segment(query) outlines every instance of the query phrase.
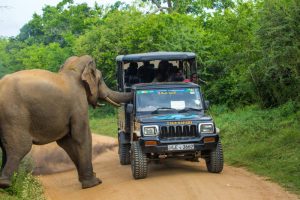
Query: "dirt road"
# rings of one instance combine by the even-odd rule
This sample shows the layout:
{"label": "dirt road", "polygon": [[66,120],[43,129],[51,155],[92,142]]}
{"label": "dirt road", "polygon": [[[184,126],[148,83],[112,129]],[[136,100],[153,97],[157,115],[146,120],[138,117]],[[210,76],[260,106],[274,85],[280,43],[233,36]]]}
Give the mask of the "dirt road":
{"label": "dirt road", "polygon": [[44,186],[47,199],[52,200],[83,200],[128,199],[132,200],[137,199],[170,199],[174,200],[178,199],[183,200],[207,199],[212,200],[217,199],[244,200],[249,199],[253,200],[266,199],[274,200],[275,199],[298,199],[296,195],[290,194],[276,184],[270,182],[243,169],[226,166],[221,174],[214,174],[208,173],[203,160],[199,163],[176,160],[167,160],[160,164],[151,164],[148,177],[142,180],[134,180],[131,175],[130,165],[122,167],[119,163],[116,145],[116,141],[112,138],[100,136],[93,136],[94,145],[93,149],[95,153],[93,162],[95,171],[98,177],[102,179],[103,183],[96,187],[88,189],[82,190],[77,179],[77,174],[67,156],[62,152],[54,145],[35,147],[32,152],[33,158],[37,164],[36,174],[54,173],[52,174],[38,176]]}

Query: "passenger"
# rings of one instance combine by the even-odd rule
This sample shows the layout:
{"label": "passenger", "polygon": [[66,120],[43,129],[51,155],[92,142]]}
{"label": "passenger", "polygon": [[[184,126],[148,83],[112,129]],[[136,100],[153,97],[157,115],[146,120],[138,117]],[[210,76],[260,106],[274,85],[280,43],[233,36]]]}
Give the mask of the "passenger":
{"label": "passenger", "polygon": [[168,79],[173,82],[177,82],[184,81],[184,77],[182,71],[183,70],[179,70],[176,66],[175,69],[174,67],[170,78]]}
{"label": "passenger", "polygon": [[183,71],[179,69],[179,70],[176,75],[177,77],[177,81],[183,81],[185,78]]}
{"label": "passenger", "polygon": [[173,64],[170,64],[168,71],[168,81],[173,81],[174,78],[178,70],[176,66],[173,66]]}
{"label": "passenger", "polygon": [[192,82],[197,84],[198,82],[197,73],[192,73],[192,76],[191,74],[190,79],[184,79],[183,82]]}
{"label": "passenger", "polygon": [[134,84],[139,82],[139,80],[137,75],[138,69],[137,71],[138,67],[138,64],[135,62],[131,62],[129,65],[129,66],[126,72],[125,81],[127,80],[127,83],[131,84],[129,85]]}
{"label": "passenger", "polygon": [[138,76],[141,80],[141,82],[145,73],[146,64],[147,66],[150,62],[149,61],[145,61],[142,66],[138,68],[137,76],[138,74]]}
{"label": "passenger", "polygon": [[154,78],[153,82],[164,82],[168,81],[168,69],[170,65],[171,64],[167,61],[160,61],[157,72],[155,79]]}
{"label": "passenger", "polygon": [[197,73],[192,73],[191,78],[191,82],[196,83],[197,85],[198,81],[197,78],[198,80],[197,75]]}
{"label": "passenger", "polygon": [[176,66],[175,66],[171,63],[169,63],[168,70],[168,74],[169,78],[174,74],[177,68]]}
{"label": "passenger", "polygon": [[136,62],[131,62],[129,65],[128,69],[127,70],[127,75],[137,75],[137,71],[138,65]]}
{"label": "passenger", "polygon": [[154,67],[155,66],[148,61],[145,61],[143,65],[142,66],[138,68],[138,76],[142,83],[147,83],[152,82],[155,76]]}

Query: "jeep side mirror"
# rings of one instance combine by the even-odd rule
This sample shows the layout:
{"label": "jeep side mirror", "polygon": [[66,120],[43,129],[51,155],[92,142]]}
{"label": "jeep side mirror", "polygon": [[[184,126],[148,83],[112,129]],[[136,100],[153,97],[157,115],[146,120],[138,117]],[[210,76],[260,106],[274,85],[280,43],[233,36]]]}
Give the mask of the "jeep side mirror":
{"label": "jeep side mirror", "polygon": [[209,101],[207,100],[205,100],[205,110],[208,110],[209,108]]}
{"label": "jeep side mirror", "polygon": [[131,114],[133,111],[133,104],[127,104],[126,109],[126,113]]}

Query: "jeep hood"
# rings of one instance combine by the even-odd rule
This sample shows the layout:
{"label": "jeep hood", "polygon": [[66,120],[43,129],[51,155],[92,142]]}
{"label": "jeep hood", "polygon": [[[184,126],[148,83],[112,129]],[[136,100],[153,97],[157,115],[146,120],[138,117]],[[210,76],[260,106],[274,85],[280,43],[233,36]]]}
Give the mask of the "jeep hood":
{"label": "jeep hood", "polygon": [[137,116],[137,121],[141,123],[151,123],[158,122],[177,121],[184,121],[188,120],[193,121],[211,121],[212,119],[211,117],[203,115],[204,114],[194,113],[169,113],[167,114],[148,115]]}

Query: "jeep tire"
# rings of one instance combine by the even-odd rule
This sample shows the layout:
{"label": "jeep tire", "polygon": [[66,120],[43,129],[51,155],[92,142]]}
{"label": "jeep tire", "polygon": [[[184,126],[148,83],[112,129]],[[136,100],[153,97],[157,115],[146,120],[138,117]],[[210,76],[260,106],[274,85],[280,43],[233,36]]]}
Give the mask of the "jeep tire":
{"label": "jeep tire", "polygon": [[143,152],[139,142],[135,141],[131,143],[131,169],[134,179],[142,179],[147,177],[148,170],[148,166],[146,154]]}
{"label": "jeep tire", "polygon": [[122,165],[126,165],[130,164],[130,144],[122,144],[119,140],[119,156],[120,164]]}
{"label": "jeep tire", "polygon": [[222,172],[223,168],[223,153],[222,146],[220,140],[219,141],[215,149],[211,150],[208,154],[205,159],[207,168],[209,172],[214,173],[218,173]]}

